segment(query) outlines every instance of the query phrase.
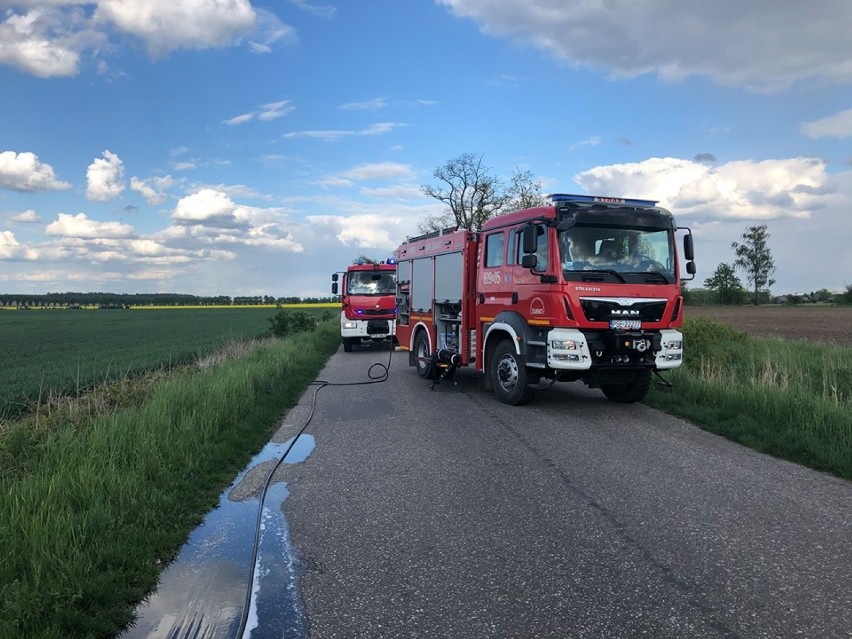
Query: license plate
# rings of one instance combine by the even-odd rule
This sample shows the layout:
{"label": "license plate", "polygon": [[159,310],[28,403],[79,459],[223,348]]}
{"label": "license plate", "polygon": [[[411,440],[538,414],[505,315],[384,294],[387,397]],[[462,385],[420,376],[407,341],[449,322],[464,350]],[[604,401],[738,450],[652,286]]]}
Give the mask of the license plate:
{"label": "license plate", "polygon": [[610,322],[610,328],[616,330],[626,330],[641,329],[641,320],[623,319],[611,319]]}

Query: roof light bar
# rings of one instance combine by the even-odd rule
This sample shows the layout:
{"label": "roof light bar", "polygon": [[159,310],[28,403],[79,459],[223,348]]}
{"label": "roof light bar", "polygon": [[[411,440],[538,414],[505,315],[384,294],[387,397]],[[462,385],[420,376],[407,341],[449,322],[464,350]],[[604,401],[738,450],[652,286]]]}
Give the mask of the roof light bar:
{"label": "roof light bar", "polygon": [[590,203],[613,204],[639,206],[656,206],[657,201],[631,198],[624,198],[569,194],[552,194],[548,196],[552,202],[567,202]]}

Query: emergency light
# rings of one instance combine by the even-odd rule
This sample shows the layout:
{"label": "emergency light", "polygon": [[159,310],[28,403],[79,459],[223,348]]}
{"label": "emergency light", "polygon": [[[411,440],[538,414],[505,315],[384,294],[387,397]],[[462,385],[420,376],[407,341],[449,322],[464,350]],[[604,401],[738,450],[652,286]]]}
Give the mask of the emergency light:
{"label": "emergency light", "polygon": [[629,198],[621,198],[585,195],[571,194],[551,194],[547,197],[553,202],[566,202],[612,204],[617,204],[635,206],[656,206],[657,201]]}

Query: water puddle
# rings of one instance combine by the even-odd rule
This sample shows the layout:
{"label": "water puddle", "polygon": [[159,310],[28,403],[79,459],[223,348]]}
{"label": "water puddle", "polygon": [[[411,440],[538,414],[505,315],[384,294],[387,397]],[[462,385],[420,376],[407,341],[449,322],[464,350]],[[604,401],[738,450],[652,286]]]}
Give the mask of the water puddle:
{"label": "water puddle", "polygon": [[[177,557],[161,575],[157,591],[136,609],[137,621],[120,638],[127,639],[235,639],[241,623],[250,573],[258,505],[263,483],[274,465],[292,443],[291,439],[283,443],[269,443],[222,494],[218,505],[190,535]],[[294,554],[282,505],[289,494],[286,483],[276,479],[268,488],[264,502],[259,550],[254,574],[248,619],[242,639],[289,638],[297,639],[306,636],[305,621],[298,593],[294,564]],[[302,434],[293,446],[284,463],[292,464],[304,461],[314,448],[315,440],[311,435]]]}

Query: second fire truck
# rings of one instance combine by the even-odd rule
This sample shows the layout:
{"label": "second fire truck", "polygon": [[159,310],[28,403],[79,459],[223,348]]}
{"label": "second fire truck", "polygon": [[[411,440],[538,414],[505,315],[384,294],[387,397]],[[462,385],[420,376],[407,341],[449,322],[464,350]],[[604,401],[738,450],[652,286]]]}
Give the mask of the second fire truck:
{"label": "second fire truck", "polygon": [[[536,391],[556,381],[583,381],[617,403],[641,401],[650,387],[652,374],[679,367],[683,359],[681,273],[695,274],[692,233],[687,227],[678,227],[671,213],[648,200],[558,194],[550,196],[553,205],[526,209],[490,219],[480,231],[450,230],[409,239],[397,249],[397,339],[422,377],[439,380],[451,377],[460,366],[472,366],[483,373],[484,387],[492,389],[500,401],[513,405],[527,403]],[[683,266],[678,258],[677,231],[683,231]]]}
{"label": "second fire truck", "polygon": [[340,318],[341,338],[345,352],[352,352],[354,345],[359,345],[365,340],[375,341],[394,340],[395,330],[395,297],[396,267],[395,260],[391,259],[377,263],[365,263],[361,262],[351,265],[341,274],[335,272],[332,276],[332,294],[338,295],[338,280],[342,274],[340,293],[342,309]]}

